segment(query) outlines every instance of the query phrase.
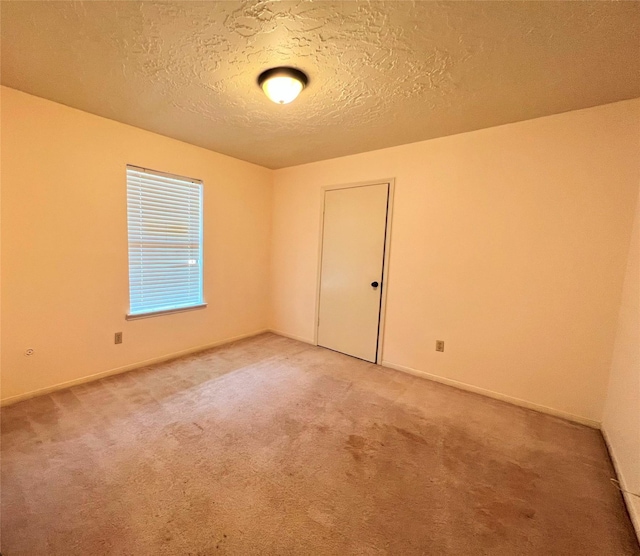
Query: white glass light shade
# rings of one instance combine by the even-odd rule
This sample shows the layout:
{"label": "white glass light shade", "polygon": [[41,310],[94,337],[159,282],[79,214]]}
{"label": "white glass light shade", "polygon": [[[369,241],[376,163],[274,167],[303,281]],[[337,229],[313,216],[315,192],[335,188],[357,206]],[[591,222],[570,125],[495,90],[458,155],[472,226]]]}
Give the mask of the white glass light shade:
{"label": "white glass light shade", "polygon": [[275,76],[268,79],[262,84],[262,88],[268,98],[274,102],[281,104],[287,104],[293,101],[299,95],[303,88],[303,84],[295,78],[284,76]]}
{"label": "white glass light shade", "polygon": [[293,101],[298,96],[305,86],[307,82],[307,76],[297,69],[284,67],[267,70],[261,74],[258,81],[265,94],[269,99],[278,104],[287,104]]}

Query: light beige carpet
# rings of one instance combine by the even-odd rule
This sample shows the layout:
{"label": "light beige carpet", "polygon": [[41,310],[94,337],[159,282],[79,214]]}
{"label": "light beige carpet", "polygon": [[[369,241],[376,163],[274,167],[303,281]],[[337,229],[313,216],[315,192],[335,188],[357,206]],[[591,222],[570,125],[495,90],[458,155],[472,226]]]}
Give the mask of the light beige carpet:
{"label": "light beige carpet", "polygon": [[608,479],[614,475],[599,431],[427,381],[274,335],[268,334],[209,351],[31,400],[2,409],[2,549],[4,556],[33,555],[324,555],[377,554],[400,555],[617,555],[640,554],[621,496]]}

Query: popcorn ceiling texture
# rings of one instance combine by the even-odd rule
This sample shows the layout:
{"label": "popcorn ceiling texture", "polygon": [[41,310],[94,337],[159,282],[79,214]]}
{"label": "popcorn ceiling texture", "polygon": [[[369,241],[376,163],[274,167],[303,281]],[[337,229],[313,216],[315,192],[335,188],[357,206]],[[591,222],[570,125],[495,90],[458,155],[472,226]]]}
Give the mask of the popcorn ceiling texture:
{"label": "popcorn ceiling texture", "polygon": [[[640,96],[640,2],[312,2],[308,1],[250,2],[2,2],[2,83],[32,94],[272,168],[278,168],[492,126]],[[278,65],[292,65],[307,72],[311,84],[292,105],[279,106],[270,102],[255,83],[260,71]]]}

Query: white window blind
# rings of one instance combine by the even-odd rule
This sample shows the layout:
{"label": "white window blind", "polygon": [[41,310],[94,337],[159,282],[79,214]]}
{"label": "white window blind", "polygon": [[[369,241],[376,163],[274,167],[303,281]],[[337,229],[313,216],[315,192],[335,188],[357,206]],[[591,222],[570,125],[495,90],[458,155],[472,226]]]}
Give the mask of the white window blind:
{"label": "white window blind", "polygon": [[128,249],[129,263],[130,316],[182,309],[203,305],[202,280],[202,181],[171,175],[127,165]]}

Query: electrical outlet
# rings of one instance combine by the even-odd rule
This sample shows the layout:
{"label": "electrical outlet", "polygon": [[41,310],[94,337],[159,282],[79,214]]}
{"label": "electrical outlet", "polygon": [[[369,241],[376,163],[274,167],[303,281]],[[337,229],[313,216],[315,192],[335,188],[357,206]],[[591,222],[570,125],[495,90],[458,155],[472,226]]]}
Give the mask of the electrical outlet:
{"label": "electrical outlet", "polygon": [[436,351],[443,352],[444,352],[444,341],[440,340],[436,340]]}
{"label": "electrical outlet", "polygon": [[121,344],[122,342],[122,332],[117,332],[115,333],[114,342],[116,344]]}

